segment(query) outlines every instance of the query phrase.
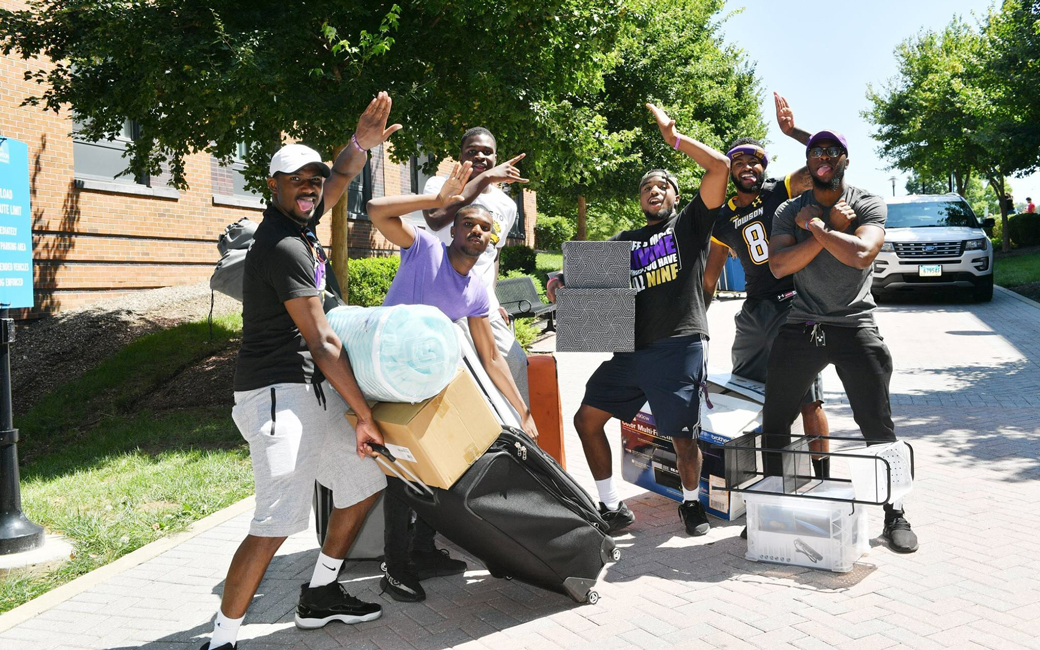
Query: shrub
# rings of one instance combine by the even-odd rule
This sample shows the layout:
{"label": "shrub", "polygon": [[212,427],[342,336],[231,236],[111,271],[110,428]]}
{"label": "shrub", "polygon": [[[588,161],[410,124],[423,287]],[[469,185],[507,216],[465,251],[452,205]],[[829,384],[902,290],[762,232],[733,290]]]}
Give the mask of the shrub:
{"label": "shrub", "polygon": [[536,269],[536,254],[534,250],[522,245],[516,245],[512,246],[507,246],[501,249],[499,261],[500,273],[505,273],[512,270],[519,270],[528,275],[533,274]]}
{"label": "shrub", "polygon": [[1040,213],[1022,213],[1009,217],[1008,224],[1010,239],[1018,246],[1032,246],[1040,244]]}
{"label": "shrub", "polygon": [[575,226],[567,219],[563,217],[539,215],[535,228],[535,236],[536,248],[543,250],[559,251],[562,247],[562,243],[571,239],[575,233]]}
{"label": "shrub", "polygon": [[525,352],[529,352],[529,348],[537,338],[541,332],[541,327],[537,325],[534,318],[519,318],[514,321],[514,336]]}
{"label": "shrub", "polygon": [[400,256],[394,256],[351,259],[348,265],[349,286],[347,290],[347,302],[351,305],[370,307],[381,305],[400,265]]}

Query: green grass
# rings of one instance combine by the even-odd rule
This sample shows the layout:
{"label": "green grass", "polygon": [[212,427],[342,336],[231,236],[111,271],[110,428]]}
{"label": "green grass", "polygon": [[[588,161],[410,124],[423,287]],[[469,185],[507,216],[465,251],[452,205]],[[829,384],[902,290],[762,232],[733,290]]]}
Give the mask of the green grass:
{"label": "green grass", "polygon": [[161,537],[185,529],[188,525],[249,495],[254,490],[248,451],[225,407],[193,407],[157,413],[135,410],[136,403],[188,366],[225,348],[241,333],[240,317],[215,320],[212,340],[205,323],[185,324],[140,338],[80,378],[58,389],[15,423],[21,431],[20,450],[27,461],[21,468],[23,511],[49,532],[63,535],[74,545],[74,556],[55,571],[42,575],[9,576],[0,582],[0,612],[8,610]]}
{"label": "green grass", "polygon": [[999,257],[994,264],[994,284],[1008,288],[1032,283],[1040,282],[1040,247],[1026,253]]}

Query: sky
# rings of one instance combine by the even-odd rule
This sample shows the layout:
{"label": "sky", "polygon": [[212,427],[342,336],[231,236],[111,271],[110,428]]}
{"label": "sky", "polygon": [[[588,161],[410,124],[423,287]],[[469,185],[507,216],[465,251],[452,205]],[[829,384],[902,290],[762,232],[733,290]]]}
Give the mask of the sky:
{"label": "sky", "polygon": [[[742,8],[743,12],[726,19],[721,28],[725,41],[743,49],[755,66],[762,85],[761,111],[769,127],[767,150],[771,157],[770,170],[773,176],[781,176],[805,164],[804,147],[782,133],[776,125],[773,90],[788,98],[798,126],[808,131],[838,130],[848,139],[850,165],[845,179],[849,183],[889,197],[892,193],[891,177],[896,176],[895,194],[905,195],[906,173],[891,168],[876,152],[878,144],[870,135],[874,129],[860,114],[870,106],[865,94],[869,83],[878,88],[897,74],[895,47],[904,40],[924,30],[941,31],[957,14],[973,25],[982,20],[993,0],[875,0],[871,2],[792,0],[780,3],[761,0],[727,0],[724,16]],[[1040,200],[1040,173],[1027,178],[1010,178],[1016,203],[1023,203],[1026,196]]]}

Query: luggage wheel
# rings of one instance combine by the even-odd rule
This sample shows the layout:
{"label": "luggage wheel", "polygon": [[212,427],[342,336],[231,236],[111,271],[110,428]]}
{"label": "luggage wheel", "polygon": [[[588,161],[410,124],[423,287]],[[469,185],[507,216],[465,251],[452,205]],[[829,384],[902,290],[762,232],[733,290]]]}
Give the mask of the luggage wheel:
{"label": "luggage wheel", "polygon": [[616,562],[620,560],[621,556],[621,552],[619,548],[614,548],[611,552],[611,559]]}
{"label": "luggage wheel", "polygon": [[589,591],[587,595],[585,600],[588,604],[595,605],[599,601],[600,597],[597,591]]}

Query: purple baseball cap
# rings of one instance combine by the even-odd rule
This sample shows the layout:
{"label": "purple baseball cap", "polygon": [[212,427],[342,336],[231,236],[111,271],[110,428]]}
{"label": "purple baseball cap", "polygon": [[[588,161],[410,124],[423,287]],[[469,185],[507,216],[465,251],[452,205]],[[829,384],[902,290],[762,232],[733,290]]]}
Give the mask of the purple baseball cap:
{"label": "purple baseball cap", "polygon": [[838,142],[845,150],[848,154],[848,146],[845,138],[840,132],[824,130],[816,133],[811,136],[806,147],[806,154],[808,158],[809,151],[817,142],[825,140],[832,140]]}

